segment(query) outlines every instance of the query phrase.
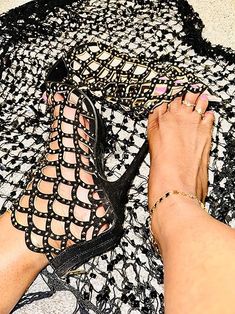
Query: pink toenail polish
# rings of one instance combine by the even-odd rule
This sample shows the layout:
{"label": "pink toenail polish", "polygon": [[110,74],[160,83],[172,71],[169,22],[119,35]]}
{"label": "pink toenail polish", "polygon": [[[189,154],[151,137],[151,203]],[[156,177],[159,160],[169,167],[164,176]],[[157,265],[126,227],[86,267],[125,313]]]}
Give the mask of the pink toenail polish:
{"label": "pink toenail polish", "polygon": [[176,80],[175,83],[183,83],[185,81],[181,80]]}
{"label": "pink toenail polish", "polygon": [[167,89],[165,88],[167,87],[162,86],[160,87],[156,87],[154,90],[154,95],[155,93],[159,95],[160,95],[165,93]]}
{"label": "pink toenail polish", "polygon": [[45,101],[43,102],[47,102],[47,97],[46,92],[44,92],[41,98]]}
{"label": "pink toenail polish", "polygon": [[198,84],[193,84],[191,85],[193,88],[197,88],[201,86]]}
{"label": "pink toenail polish", "polygon": [[202,94],[201,97],[202,100],[208,100],[208,96],[206,94]]}

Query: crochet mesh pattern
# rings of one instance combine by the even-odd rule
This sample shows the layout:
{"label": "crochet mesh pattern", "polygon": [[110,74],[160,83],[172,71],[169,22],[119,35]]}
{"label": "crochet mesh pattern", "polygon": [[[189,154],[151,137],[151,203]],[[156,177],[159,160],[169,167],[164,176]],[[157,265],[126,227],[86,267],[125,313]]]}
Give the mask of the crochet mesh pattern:
{"label": "crochet mesh pattern", "polygon": [[[1,213],[12,206],[12,201],[17,199],[25,183],[24,174],[29,171],[33,171],[36,160],[43,155],[45,141],[48,137],[48,131],[51,124],[50,116],[41,97],[45,87],[44,83],[46,72],[55,62],[77,44],[81,44],[93,37],[122,53],[127,53],[129,57],[136,58],[143,64],[152,64],[175,67],[182,69],[189,69],[221,99],[221,103],[210,107],[216,114],[216,125],[214,129],[209,178],[210,190],[208,200],[210,214],[233,227],[235,217],[233,208],[234,198],[234,85],[235,57],[233,51],[217,46],[213,46],[201,38],[203,24],[196,14],[185,1],[82,1],[40,1],[29,4],[0,18],[1,40],[0,56],[1,62],[1,111],[0,120],[1,188]],[[72,313],[163,313],[163,270],[160,258],[151,248],[147,218],[147,179],[149,167],[148,155],[134,181],[128,196],[129,201],[126,207],[125,232],[120,245],[115,249],[91,260],[84,267],[84,273],[79,278],[75,278],[67,285],[53,274],[49,268],[43,271],[36,284],[43,278],[49,288],[28,291],[15,309],[33,306],[36,299],[38,304],[48,304],[50,295],[58,295],[61,290],[65,293],[60,296],[60,307]],[[145,139],[146,119],[134,119],[118,110],[118,102],[111,105],[109,101],[97,99],[96,106],[100,112],[107,128],[107,146],[105,151],[106,175],[113,180],[123,173]],[[76,304],[67,302],[70,295],[77,300]]]}

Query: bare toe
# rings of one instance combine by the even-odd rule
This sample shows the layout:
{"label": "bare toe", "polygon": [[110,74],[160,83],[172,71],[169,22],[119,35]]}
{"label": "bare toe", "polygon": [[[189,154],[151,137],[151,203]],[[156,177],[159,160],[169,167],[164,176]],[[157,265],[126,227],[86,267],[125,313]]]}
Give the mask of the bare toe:
{"label": "bare toe", "polygon": [[194,110],[199,94],[195,94],[191,92],[187,92],[184,98],[183,105],[184,105],[184,109],[190,112]]}
{"label": "bare toe", "polygon": [[198,97],[195,109],[196,112],[200,114],[204,114],[205,113],[208,106],[208,99],[207,95],[203,94],[202,94]]}
{"label": "bare toe", "polygon": [[55,95],[49,95],[48,98],[48,103],[50,106],[53,102],[53,100],[57,102],[63,101],[64,98],[62,94],[58,93],[55,93]]}
{"label": "bare toe", "polygon": [[168,111],[168,105],[167,103],[163,103],[154,110],[153,114],[157,114],[156,115],[160,116],[164,114]]}
{"label": "bare toe", "polygon": [[215,117],[213,111],[209,111],[205,112],[205,114],[203,120],[202,118],[202,123],[207,124],[208,126],[212,128],[212,127],[214,123]]}
{"label": "bare toe", "polygon": [[176,112],[181,108],[182,104],[182,97],[178,97],[174,99],[170,104],[170,111],[172,112]]}
{"label": "bare toe", "polygon": [[156,123],[159,117],[163,115],[168,111],[168,107],[167,103],[164,103],[154,109],[154,111],[149,114],[148,119],[148,129],[149,129],[153,126],[151,125],[156,125]]}

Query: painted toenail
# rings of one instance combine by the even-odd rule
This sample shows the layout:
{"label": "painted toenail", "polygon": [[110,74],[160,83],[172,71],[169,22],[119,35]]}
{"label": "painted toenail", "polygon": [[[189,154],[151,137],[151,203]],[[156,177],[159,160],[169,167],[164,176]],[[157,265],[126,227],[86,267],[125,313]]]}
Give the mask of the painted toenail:
{"label": "painted toenail", "polygon": [[205,94],[203,94],[199,97],[203,100],[208,100],[208,96]]}
{"label": "painted toenail", "polygon": [[196,88],[201,87],[201,84],[192,84],[191,86],[192,88]]}
{"label": "painted toenail", "polygon": [[165,93],[167,89],[165,86],[157,86],[154,90],[154,94],[156,94],[160,95]]}
{"label": "painted toenail", "polygon": [[212,111],[208,111],[204,114],[209,114],[214,115],[214,112]]}
{"label": "painted toenail", "polygon": [[42,98],[44,102],[47,102],[47,94],[48,93],[44,92],[41,98]]}

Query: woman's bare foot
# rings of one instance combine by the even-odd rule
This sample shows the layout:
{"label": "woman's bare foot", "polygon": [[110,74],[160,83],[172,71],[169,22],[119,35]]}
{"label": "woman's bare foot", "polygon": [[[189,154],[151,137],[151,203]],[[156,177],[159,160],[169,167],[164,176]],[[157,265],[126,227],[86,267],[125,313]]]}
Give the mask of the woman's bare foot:
{"label": "woman's bare foot", "polygon": [[[208,104],[207,96],[203,94],[202,95],[187,93],[183,101],[181,97],[177,98],[168,105],[164,103],[159,107],[153,113],[149,115],[148,128],[148,136],[150,151],[151,162],[149,182],[149,208],[151,208],[159,198],[167,192],[172,190],[176,190],[196,195],[199,199],[203,201],[207,195],[208,167],[209,155],[211,144],[211,139],[214,116],[213,112],[206,112]],[[154,214],[152,219],[153,223],[152,227],[157,237],[161,237],[161,232],[165,226],[166,220],[170,228],[172,227],[171,223],[176,224],[181,214],[180,210],[175,214],[173,209],[170,214],[166,207],[168,207],[179,200],[180,196],[171,196],[159,205],[158,209]],[[192,202],[184,198],[183,202]],[[201,112],[206,114],[201,116]],[[182,213],[183,217],[186,214]]]}

